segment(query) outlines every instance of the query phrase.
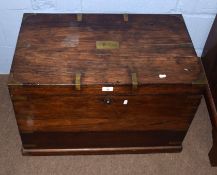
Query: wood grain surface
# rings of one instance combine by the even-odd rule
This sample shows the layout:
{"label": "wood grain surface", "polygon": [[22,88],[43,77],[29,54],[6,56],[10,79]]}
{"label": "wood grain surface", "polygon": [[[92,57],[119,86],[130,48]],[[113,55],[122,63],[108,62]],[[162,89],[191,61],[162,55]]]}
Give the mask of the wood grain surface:
{"label": "wood grain surface", "polygon": [[[13,100],[14,108],[18,124],[21,131],[26,132],[33,132],[37,131],[48,132],[57,131],[62,132],[95,131],[126,131],[124,130],[133,131],[156,130],[187,130],[200,102],[201,96],[195,96],[155,95],[137,96],[102,96],[98,97],[94,96],[54,96],[48,97],[41,97]],[[123,104],[124,100],[128,100],[128,104]],[[111,101],[108,105],[106,100]]]}
{"label": "wood grain surface", "polygon": [[[186,29],[182,16],[178,15],[129,15],[129,21],[124,23],[122,15],[83,15],[82,22],[77,22],[76,15],[66,15],[26,14],[23,20],[18,40],[11,73],[13,73],[10,83],[17,82],[25,84],[74,84],[76,71],[81,73],[81,85],[124,85],[131,85],[131,73],[136,72],[139,85],[148,84],[190,84],[200,78],[202,72],[200,62],[196,56],[192,43]],[[96,41],[114,41],[119,43],[119,48],[115,49],[96,49]],[[160,79],[158,74],[166,74],[166,78]]]}

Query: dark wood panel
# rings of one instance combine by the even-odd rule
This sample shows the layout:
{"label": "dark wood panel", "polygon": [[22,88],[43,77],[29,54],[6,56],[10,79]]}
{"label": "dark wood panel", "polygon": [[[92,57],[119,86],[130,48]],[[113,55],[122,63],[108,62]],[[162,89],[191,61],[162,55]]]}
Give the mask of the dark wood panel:
{"label": "dark wood panel", "polygon": [[43,132],[25,133],[21,133],[21,137],[23,142],[23,147],[26,149],[47,149],[51,148],[55,149],[80,148],[109,148],[134,147],[169,146],[181,146],[182,141],[187,131],[167,131],[163,130],[161,131],[137,131],[105,132],[63,132]]}
{"label": "dark wood panel", "polygon": [[[21,99],[14,98],[13,102],[18,124],[21,131],[45,131],[43,132],[56,131],[103,131],[138,130],[187,130],[189,126],[200,101],[201,97],[200,95],[195,96],[177,95],[153,95],[139,96],[98,96],[100,97],[92,96],[63,96],[53,95],[55,96],[41,97],[33,97]],[[128,104],[124,106],[123,101],[128,99]],[[105,103],[109,98],[110,104]]]}
{"label": "dark wood panel", "polygon": [[[129,21],[124,23],[122,15],[85,15],[81,22],[76,21],[75,15],[58,15],[40,14],[34,15],[28,14],[23,20],[11,71],[13,75],[10,79],[9,83],[14,85],[14,81],[23,84],[75,84],[75,72],[81,72],[81,85],[100,85],[104,84],[121,85],[131,85],[131,72],[137,73],[139,84],[191,84],[195,81],[200,80],[202,72],[200,60],[196,56],[191,42],[181,15],[129,15]],[[96,49],[96,41],[114,41],[119,43],[118,49]],[[160,79],[158,74],[167,74],[166,78]]]}
{"label": "dark wood panel", "polygon": [[209,155],[210,161],[212,166],[217,166],[217,109],[217,77],[217,28],[217,16],[215,19],[212,27],[205,45],[204,50],[202,56],[202,60],[204,67],[208,80],[208,84],[206,90],[205,97],[211,120],[213,128],[212,130],[213,140],[213,144],[212,148],[209,153]]}
{"label": "dark wood panel", "polygon": [[208,37],[203,51],[202,58],[203,63],[207,76],[208,80],[212,80],[209,82],[212,86],[212,84],[217,81],[216,80],[215,78],[217,74],[217,40],[217,19],[216,17],[212,27]]}
{"label": "dark wood panel", "polygon": [[[204,49],[202,59],[205,71],[208,79],[209,85],[213,98],[216,107],[217,109],[217,78],[216,80],[217,74],[217,17],[214,22],[210,32]],[[215,124],[217,128],[217,118]]]}

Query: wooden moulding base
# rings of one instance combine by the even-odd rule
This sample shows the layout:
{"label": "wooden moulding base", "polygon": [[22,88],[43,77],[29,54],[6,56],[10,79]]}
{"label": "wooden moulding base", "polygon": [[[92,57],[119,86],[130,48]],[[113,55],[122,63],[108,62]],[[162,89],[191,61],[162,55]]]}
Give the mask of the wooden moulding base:
{"label": "wooden moulding base", "polygon": [[161,147],[136,147],[116,148],[88,148],[68,149],[26,149],[22,148],[22,154],[26,156],[30,155],[31,156],[37,156],[56,155],[93,155],[112,154],[136,154],[155,153],[170,153],[181,152],[182,150],[182,146],[163,146]]}

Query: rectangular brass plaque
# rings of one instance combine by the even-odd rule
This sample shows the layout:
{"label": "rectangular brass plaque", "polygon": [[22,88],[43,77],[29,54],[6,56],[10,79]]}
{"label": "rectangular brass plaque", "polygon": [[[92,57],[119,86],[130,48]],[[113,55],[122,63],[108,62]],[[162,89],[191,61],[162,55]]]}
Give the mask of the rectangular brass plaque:
{"label": "rectangular brass plaque", "polygon": [[118,49],[119,47],[119,42],[115,41],[96,41],[96,49]]}

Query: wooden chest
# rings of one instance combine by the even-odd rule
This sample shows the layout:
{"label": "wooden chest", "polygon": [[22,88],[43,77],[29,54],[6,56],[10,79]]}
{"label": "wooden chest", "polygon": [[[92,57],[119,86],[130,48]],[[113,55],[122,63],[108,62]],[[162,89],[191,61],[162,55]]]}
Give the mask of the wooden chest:
{"label": "wooden chest", "polygon": [[22,23],[8,83],[10,93],[23,146],[23,154],[28,155],[73,154],[139,153],[154,152],[176,152],[182,150],[182,143],[199,104],[206,84],[206,80],[200,60],[196,55],[185,25],[181,15],[102,15],[51,14],[25,14]]}

